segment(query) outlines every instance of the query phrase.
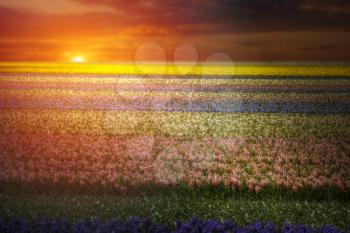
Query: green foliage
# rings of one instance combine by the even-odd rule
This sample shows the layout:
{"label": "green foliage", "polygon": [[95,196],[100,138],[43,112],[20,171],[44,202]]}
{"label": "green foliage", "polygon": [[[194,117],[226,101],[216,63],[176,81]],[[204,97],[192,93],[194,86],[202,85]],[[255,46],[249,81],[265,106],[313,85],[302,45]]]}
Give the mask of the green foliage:
{"label": "green foliage", "polygon": [[100,193],[80,194],[59,194],[49,193],[37,195],[27,194],[4,193],[0,194],[0,217],[22,217],[28,219],[49,218],[47,219],[66,218],[73,222],[88,218],[101,218],[105,219],[114,218],[126,219],[134,215],[147,217],[156,222],[173,225],[178,219],[187,220],[194,216],[206,219],[214,218],[220,220],[230,219],[240,224],[250,223],[259,220],[266,221],[271,220],[278,224],[288,221],[292,223],[306,223],[316,226],[324,224],[332,224],[339,227],[345,227],[350,221],[350,202],[348,193],[338,193],[335,189],[324,196],[325,190],[312,191],[306,190],[296,194],[288,191],[269,188],[257,194],[250,193],[246,190],[236,191],[218,187],[208,187],[189,189],[184,186],[160,189],[152,189],[150,185],[147,189],[134,190],[126,193],[104,194]]}

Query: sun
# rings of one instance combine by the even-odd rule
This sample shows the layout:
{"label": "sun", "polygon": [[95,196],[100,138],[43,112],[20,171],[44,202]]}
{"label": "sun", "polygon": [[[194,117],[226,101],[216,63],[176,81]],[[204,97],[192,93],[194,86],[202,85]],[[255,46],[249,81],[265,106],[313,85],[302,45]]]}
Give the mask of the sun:
{"label": "sun", "polygon": [[84,63],[85,61],[85,57],[81,55],[77,55],[79,56],[74,56],[71,58],[71,62],[76,63]]}

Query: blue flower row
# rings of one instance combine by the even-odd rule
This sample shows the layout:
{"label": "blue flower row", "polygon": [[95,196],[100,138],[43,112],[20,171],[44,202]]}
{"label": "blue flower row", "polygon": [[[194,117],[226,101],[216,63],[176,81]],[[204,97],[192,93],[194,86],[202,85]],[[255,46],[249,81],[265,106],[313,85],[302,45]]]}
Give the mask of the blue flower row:
{"label": "blue flower row", "polygon": [[0,109],[42,109],[75,110],[105,110],[128,111],[157,111],[180,112],[212,112],[235,113],[254,113],[258,112],[267,113],[306,113],[325,114],[350,113],[350,103],[346,102],[342,103],[318,103],[296,102],[259,102],[215,100],[170,100],[170,101],[158,99],[144,100],[146,99],[127,100],[108,100],[101,98],[97,98],[93,102],[92,100],[84,101],[78,98],[60,99],[59,98],[52,100],[47,100],[43,99],[39,100],[33,99],[10,99],[6,101],[0,101]]}
{"label": "blue flower row", "polygon": [[71,224],[64,220],[39,220],[32,222],[27,221],[23,219],[17,219],[4,221],[0,219],[0,232],[5,233],[29,233],[33,232],[46,233],[90,233],[94,232],[105,233],[185,233],[342,233],[347,232],[330,225],[325,225],[320,227],[314,228],[308,225],[301,224],[295,225],[286,222],[282,227],[278,227],[271,222],[266,223],[258,222],[243,226],[239,226],[229,220],[222,223],[214,220],[210,220],[204,221],[197,218],[193,218],[187,222],[178,221],[174,230],[172,230],[167,226],[155,224],[148,220],[137,217],[133,217],[127,221],[109,220],[110,221],[94,220],[87,220],[77,223]]}

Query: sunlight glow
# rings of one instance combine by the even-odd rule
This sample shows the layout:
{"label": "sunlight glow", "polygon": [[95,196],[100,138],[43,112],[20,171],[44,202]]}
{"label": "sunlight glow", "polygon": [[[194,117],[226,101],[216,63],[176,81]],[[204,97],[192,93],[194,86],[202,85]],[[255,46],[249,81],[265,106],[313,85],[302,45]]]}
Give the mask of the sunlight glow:
{"label": "sunlight glow", "polygon": [[75,56],[71,58],[71,62],[76,63],[84,63],[85,61],[85,57],[83,56]]}

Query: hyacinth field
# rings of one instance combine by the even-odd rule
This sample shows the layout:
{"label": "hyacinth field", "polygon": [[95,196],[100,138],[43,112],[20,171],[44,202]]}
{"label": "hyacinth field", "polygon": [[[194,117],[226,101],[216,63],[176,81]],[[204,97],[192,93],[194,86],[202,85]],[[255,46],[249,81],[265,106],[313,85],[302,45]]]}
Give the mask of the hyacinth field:
{"label": "hyacinth field", "polygon": [[350,107],[350,67],[330,65],[249,65],[175,66],[116,64],[107,65],[24,63],[0,63],[0,232],[233,232],[350,232]]}

